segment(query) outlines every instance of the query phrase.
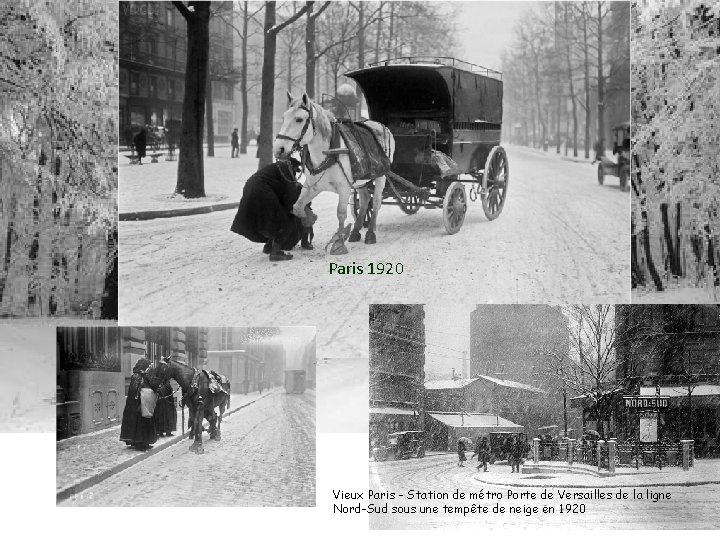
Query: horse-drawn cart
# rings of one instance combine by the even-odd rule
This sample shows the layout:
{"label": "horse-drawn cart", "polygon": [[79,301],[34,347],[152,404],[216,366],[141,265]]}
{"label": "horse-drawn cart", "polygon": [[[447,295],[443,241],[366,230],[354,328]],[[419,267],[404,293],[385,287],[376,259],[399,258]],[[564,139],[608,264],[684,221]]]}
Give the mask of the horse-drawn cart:
{"label": "horse-drawn cart", "polygon": [[[476,65],[444,57],[403,57],[372,64],[368,67],[346,74],[359,84],[366,98],[370,119],[387,126],[394,137],[395,151],[383,194],[383,204],[398,205],[405,214],[414,214],[421,208],[442,208],[445,229],[450,234],[458,233],[463,223],[467,208],[466,182],[470,184],[469,197],[473,201],[480,197],[485,215],[491,221],[499,216],[505,204],[509,175],[508,159],[505,150],[500,146],[503,88],[501,73]],[[358,216],[359,196],[353,192],[353,212]],[[372,205],[365,218],[366,224],[371,220]]]}

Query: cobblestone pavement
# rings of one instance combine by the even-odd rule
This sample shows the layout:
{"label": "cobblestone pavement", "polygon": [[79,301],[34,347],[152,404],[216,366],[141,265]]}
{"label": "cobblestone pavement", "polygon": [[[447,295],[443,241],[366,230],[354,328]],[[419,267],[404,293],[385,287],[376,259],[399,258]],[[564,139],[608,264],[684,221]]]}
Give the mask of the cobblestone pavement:
{"label": "cobblestone pavement", "polygon": [[[98,432],[65,439],[57,442],[56,463],[56,488],[58,492],[134,458],[138,457],[139,451],[127,446],[119,440],[120,425]],[[231,394],[231,411],[243,405],[256,400],[262,396],[257,393],[252,393],[248,395],[238,394]],[[172,437],[159,438],[154,447],[157,448],[172,442]],[[182,433],[181,414],[178,410],[178,422],[175,434]],[[188,412],[186,407],[185,412],[186,423],[188,418]],[[227,419],[223,419],[223,427]]]}
{"label": "cobblestone pavement", "polygon": [[315,450],[315,391],[309,391],[300,395],[291,395],[278,391],[224,419],[221,442],[204,440],[205,454],[199,455],[189,452],[190,441],[184,441],[171,446],[141,462],[62,502],[59,506],[314,506],[316,481]]}
{"label": "cobblestone pavement", "polygon": [[[388,504],[388,513],[370,513],[371,529],[427,529],[455,526],[513,527],[536,530],[540,527],[631,529],[695,529],[720,528],[720,518],[717,513],[720,485],[686,486],[660,486],[649,488],[598,488],[521,487],[490,485],[478,481],[478,473],[473,465],[459,468],[454,455],[447,454],[396,462],[370,463],[370,489],[379,492],[388,491],[397,495],[393,500],[370,500],[365,503]],[[510,477],[509,467],[493,466],[482,478],[500,480]],[[393,506],[402,507],[407,511],[415,507],[415,513],[390,513]],[[409,489],[426,494],[425,498],[409,499]],[[579,484],[587,477],[576,474],[573,483]],[[569,493],[571,499],[560,499],[560,492]],[[543,513],[543,507],[552,507],[553,513]],[[456,512],[449,513],[443,506],[452,507]],[[618,499],[618,493],[627,494],[628,498]],[[550,493],[553,499],[543,498],[543,493]],[[456,493],[464,495],[462,499],[456,498]],[[487,513],[482,513],[482,508],[487,508]],[[497,494],[491,499],[490,492]],[[643,499],[635,498],[640,493]],[[607,479],[610,486],[613,479]]]}

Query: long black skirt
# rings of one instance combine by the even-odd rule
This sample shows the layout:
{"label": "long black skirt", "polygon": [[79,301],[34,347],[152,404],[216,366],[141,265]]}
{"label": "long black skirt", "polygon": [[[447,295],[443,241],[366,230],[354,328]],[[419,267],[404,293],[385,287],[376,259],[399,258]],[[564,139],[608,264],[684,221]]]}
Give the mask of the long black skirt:
{"label": "long black skirt", "polygon": [[164,399],[162,395],[158,399],[154,414],[155,420],[155,426],[156,432],[160,435],[164,433],[170,434],[177,429],[177,412],[174,406],[172,394],[170,396]]}
{"label": "long black skirt", "polygon": [[155,422],[154,418],[143,418],[140,411],[140,401],[139,397],[132,397],[128,396],[124,409],[121,427],[120,440],[129,445],[153,445],[157,440]]}

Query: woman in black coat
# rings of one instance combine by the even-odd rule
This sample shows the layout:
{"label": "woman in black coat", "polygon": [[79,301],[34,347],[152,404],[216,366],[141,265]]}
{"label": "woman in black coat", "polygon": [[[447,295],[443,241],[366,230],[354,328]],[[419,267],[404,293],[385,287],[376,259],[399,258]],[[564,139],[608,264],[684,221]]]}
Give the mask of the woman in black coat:
{"label": "woman in black coat", "polygon": [[161,360],[157,369],[157,377],[161,382],[158,388],[158,398],[154,415],[156,432],[159,437],[166,436],[172,436],[177,426],[177,413],[173,397],[173,390],[168,377],[169,363],[164,359]]}
{"label": "woman in black coat", "polygon": [[140,388],[149,387],[156,391],[160,382],[153,374],[145,373],[151,362],[143,357],[138,361],[133,369],[125,405],[121,427],[120,440],[140,450],[148,450],[157,440],[154,418],[144,418],[141,413]]}
{"label": "woman in black coat", "polygon": [[280,161],[260,169],[247,180],[237,212],[230,230],[245,237],[250,241],[265,244],[263,252],[269,255],[271,261],[291,260],[293,256],[283,251],[291,249],[300,241],[303,248],[311,249],[313,213],[308,212],[309,217],[304,221],[292,214],[292,207],[299,197],[302,186],[294,177],[299,170],[299,162]]}

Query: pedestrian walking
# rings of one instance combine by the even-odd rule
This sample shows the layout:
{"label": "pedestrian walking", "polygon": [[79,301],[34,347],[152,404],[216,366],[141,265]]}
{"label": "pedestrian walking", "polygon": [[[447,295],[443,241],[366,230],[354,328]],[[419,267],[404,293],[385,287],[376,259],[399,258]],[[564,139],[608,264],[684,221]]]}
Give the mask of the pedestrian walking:
{"label": "pedestrian walking", "polygon": [[232,144],[231,158],[239,157],[239,145],[238,130],[239,129],[235,128],[231,135],[231,146]]}
{"label": "pedestrian walking", "polygon": [[252,242],[264,243],[263,253],[269,254],[270,261],[283,261],[293,259],[292,255],[283,251],[292,249],[299,241],[303,249],[313,249],[312,243],[313,233],[312,226],[317,217],[307,205],[306,210],[306,218],[300,219],[292,213],[292,209],[300,194],[302,186],[294,176],[300,172],[300,164],[297,160],[291,159],[274,163],[259,170],[247,180],[238,209],[230,230],[245,237]]}
{"label": "pedestrian walking", "polygon": [[515,435],[512,440],[512,446],[509,458],[511,466],[511,473],[520,472],[520,465],[522,461],[523,456],[525,452],[525,445],[521,437]]}
{"label": "pedestrian walking", "polygon": [[148,369],[151,364],[147,358],[141,357],[133,369],[123,414],[120,436],[120,440],[139,450],[148,450],[157,440],[154,416],[143,417],[141,397],[141,388],[150,388],[156,392],[160,382]]}
{"label": "pedestrian walking", "polygon": [[489,446],[488,442],[487,437],[478,437],[478,438],[473,456],[478,455],[478,465],[476,468],[479,470],[482,465],[484,472],[487,472],[487,467],[489,459]]}
{"label": "pedestrian walking", "polygon": [[458,465],[460,467],[464,467],[464,463],[467,459],[465,455],[466,447],[464,441],[460,440],[458,440],[457,444],[458,460],[459,458]]}
{"label": "pedestrian walking", "polygon": [[140,132],[133,137],[133,141],[137,155],[139,165],[142,165],[142,158],[146,157],[147,134],[146,129],[142,128]]}

